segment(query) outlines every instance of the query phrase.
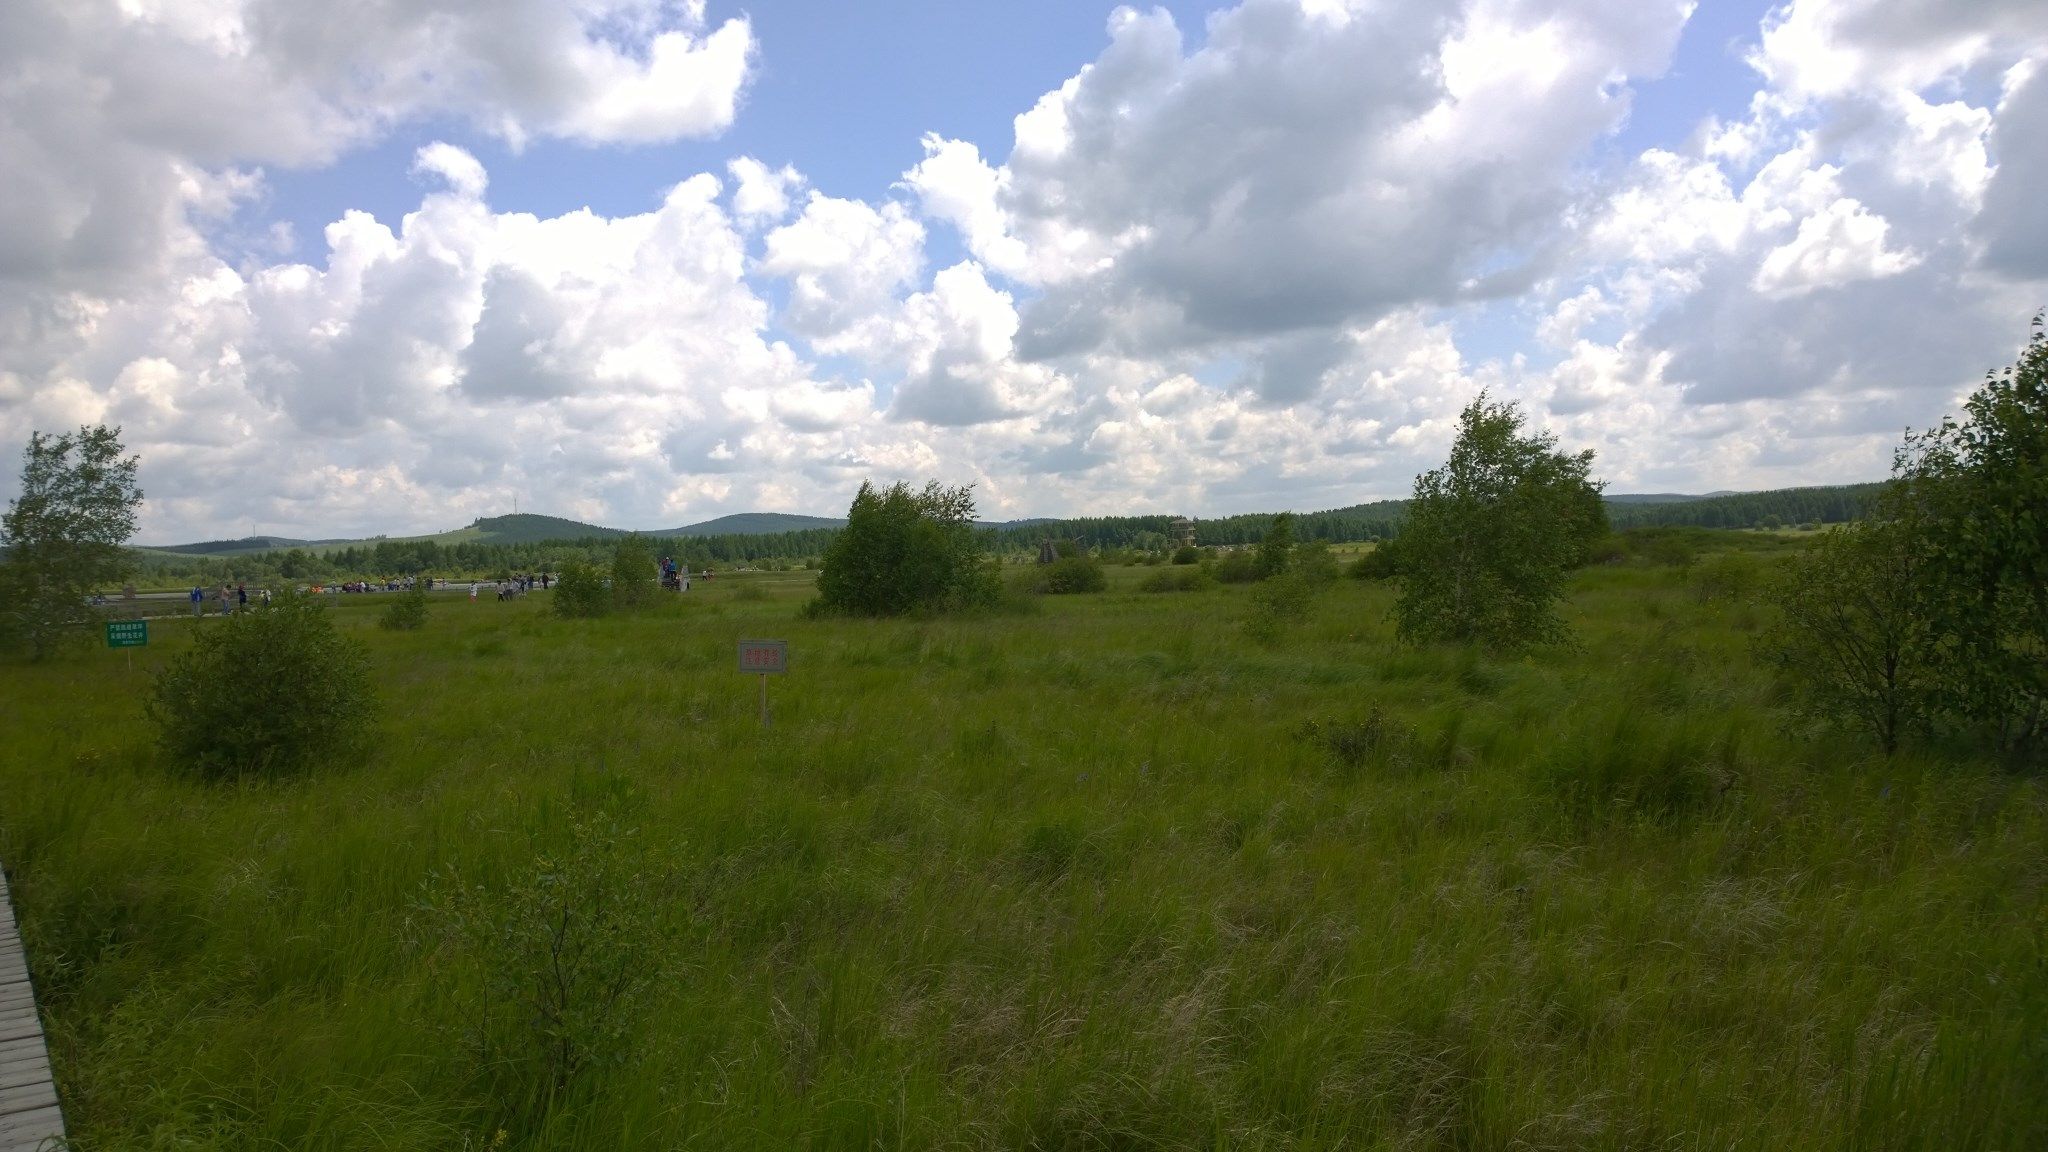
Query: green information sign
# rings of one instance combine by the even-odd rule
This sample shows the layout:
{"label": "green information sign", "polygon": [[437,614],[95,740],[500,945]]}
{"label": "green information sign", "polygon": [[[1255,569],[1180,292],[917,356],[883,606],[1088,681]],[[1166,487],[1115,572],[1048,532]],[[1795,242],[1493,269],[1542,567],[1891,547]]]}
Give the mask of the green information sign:
{"label": "green information sign", "polygon": [[147,621],[139,620],[119,620],[106,622],[106,643],[109,648],[121,648],[146,646],[148,642]]}

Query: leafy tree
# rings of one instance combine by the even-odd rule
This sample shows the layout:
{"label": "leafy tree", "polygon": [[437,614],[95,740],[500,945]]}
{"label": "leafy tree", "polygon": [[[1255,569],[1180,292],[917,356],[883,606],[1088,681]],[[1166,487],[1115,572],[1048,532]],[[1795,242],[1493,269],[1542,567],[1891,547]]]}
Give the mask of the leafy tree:
{"label": "leafy tree", "polygon": [[1961,720],[1982,726],[2004,748],[2038,748],[2048,725],[2048,342],[2040,316],[2017,364],[1987,378],[1965,403],[1965,417],[1908,437],[1895,462],[1894,482],[1880,503],[1880,514],[1910,527],[1924,555],[1923,585],[1939,670],[1941,705]]}
{"label": "leafy tree", "polygon": [[375,708],[367,656],[360,643],[339,633],[314,597],[288,593],[268,608],[232,614],[196,629],[193,646],[176,654],[158,675],[144,711],[158,728],[161,745],[171,757],[210,776],[294,769],[318,757],[348,750],[366,733]]}
{"label": "leafy tree", "polygon": [[1289,568],[1294,548],[1294,514],[1284,511],[1274,517],[1271,525],[1258,545],[1255,561],[1259,579],[1270,579],[1284,574]]}
{"label": "leafy tree", "polygon": [[553,593],[553,608],[557,616],[565,618],[593,618],[605,615],[611,607],[611,597],[602,573],[590,564],[578,559],[569,559],[561,562]]}
{"label": "leafy tree", "polygon": [[1522,435],[1523,416],[1513,403],[1491,403],[1483,393],[1461,413],[1459,434],[1444,466],[1417,477],[1399,545],[1401,590],[1395,609],[1398,634],[1407,641],[1479,641],[1499,648],[1560,639],[1566,630],[1555,609],[1569,571],[1607,529],[1597,483],[1588,478],[1594,452],[1561,453],[1548,433]]}
{"label": "leafy tree", "polygon": [[1767,641],[1772,656],[1804,684],[1804,710],[1817,715],[1851,718],[1866,727],[1888,754],[1895,751],[1903,734],[1927,721],[1931,685],[1927,621],[1923,608],[1924,561],[1910,526],[1898,521],[1868,521],[1828,531],[1788,565],[1773,594],[1783,619]]}
{"label": "leafy tree", "polygon": [[1193,565],[1199,563],[1201,559],[1201,551],[1193,545],[1186,545],[1175,550],[1172,555],[1171,563],[1175,565]]}
{"label": "leafy tree", "polygon": [[636,534],[631,534],[619,539],[614,549],[611,565],[611,591],[614,602],[621,607],[638,607],[649,603],[658,595],[657,568],[652,547],[646,539]]}
{"label": "leafy tree", "polygon": [[934,481],[915,492],[900,482],[880,491],[865,481],[850,506],[846,525],[826,549],[818,585],[818,610],[875,616],[992,605],[1000,596],[999,574],[982,551],[973,524],[974,506],[970,487],[947,488]]}
{"label": "leafy tree", "polygon": [[11,633],[38,660],[47,655],[65,636],[78,634],[95,622],[89,603],[96,588],[118,583],[132,565],[122,544],[133,535],[143,493],[136,483],[137,457],[123,458],[118,429],[98,424],[55,436],[33,431],[24,458],[20,495],[0,520],[0,547],[6,551],[0,581],[0,632]]}

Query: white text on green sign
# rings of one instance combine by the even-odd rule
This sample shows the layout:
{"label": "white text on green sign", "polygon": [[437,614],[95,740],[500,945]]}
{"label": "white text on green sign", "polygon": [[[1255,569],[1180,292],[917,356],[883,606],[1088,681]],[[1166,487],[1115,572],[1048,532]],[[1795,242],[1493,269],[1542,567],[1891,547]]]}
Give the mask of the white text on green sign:
{"label": "white text on green sign", "polygon": [[147,622],[142,620],[126,620],[124,621],[107,621],[106,626],[106,644],[111,648],[146,646],[148,642]]}

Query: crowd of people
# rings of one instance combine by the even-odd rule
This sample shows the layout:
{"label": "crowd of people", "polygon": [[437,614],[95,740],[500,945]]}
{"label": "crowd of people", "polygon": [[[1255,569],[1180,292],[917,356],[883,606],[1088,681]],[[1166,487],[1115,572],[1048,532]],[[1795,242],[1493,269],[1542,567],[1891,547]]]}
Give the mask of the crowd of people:
{"label": "crowd of people", "polygon": [[[208,590],[197,584],[190,589],[189,597],[195,617],[203,615],[208,598],[214,601],[220,614],[246,610],[251,602],[252,596],[245,582],[233,585],[223,584],[209,596]],[[255,594],[255,599],[259,606],[267,606],[271,601],[271,593],[268,588],[259,588]]]}
{"label": "crowd of people", "polygon": [[473,603],[477,600],[481,591],[486,587],[492,588],[500,602],[520,597],[536,587],[545,590],[551,586],[551,576],[546,573],[536,574],[519,574],[492,582],[471,581],[469,588],[469,598]]}
{"label": "crowd of people", "polygon": [[[428,576],[408,576],[380,580],[354,580],[331,584],[299,585],[299,593],[326,594],[357,594],[387,591],[402,592],[422,587],[428,590],[460,588],[447,579]],[[194,615],[205,615],[209,602],[222,614],[246,610],[253,601],[259,606],[271,604],[272,593],[267,587],[251,591],[245,583],[223,584],[216,590],[194,585],[189,593]],[[469,598],[473,603],[488,590],[501,602],[518,598],[535,589],[548,590],[555,581],[549,573],[518,574],[492,581],[469,581]],[[664,555],[659,561],[660,583],[665,589],[687,593],[694,576],[687,564]],[[713,571],[707,566],[696,578],[710,580]]]}

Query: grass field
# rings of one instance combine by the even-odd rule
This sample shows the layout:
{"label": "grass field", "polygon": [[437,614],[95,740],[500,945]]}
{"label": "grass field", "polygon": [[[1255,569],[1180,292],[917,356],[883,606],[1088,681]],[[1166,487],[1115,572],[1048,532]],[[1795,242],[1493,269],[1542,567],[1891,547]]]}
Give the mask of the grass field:
{"label": "grass field", "polygon": [[[1511,661],[1393,644],[1386,589],[1343,580],[1277,645],[1245,638],[1246,588],[1144,595],[1141,569],[1113,569],[1107,594],[1049,599],[1038,614],[947,621],[804,621],[810,574],[724,577],[643,616],[560,622],[539,593],[515,604],[437,600],[421,633],[378,631],[375,596],[333,610],[374,652],[384,719],[361,760],[279,780],[208,785],[159,762],[140,712],[151,670],[206,623],[163,621],[130,671],[108,650],[0,670],[0,834],[78,1148],[1710,1148],[2019,1149],[2048,1147],[2048,793],[2041,779],[1940,749],[1883,760],[1860,738],[1796,723],[1752,643],[1767,614],[1738,598],[1703,599],[1680,569],[1618,566],[1582,574],[1568,606],[1581,646]],[[535,1038],[528,991],[548,987],[566,953],[585,966],[557,1028],[590,1054],[572,1068]],[[787,638],[792,672],[772,683],[774,725],[760,728],[757,681],[734,671],[735,639]],[[624,988],[611,1015],[587,1008],[608,987]]]}

